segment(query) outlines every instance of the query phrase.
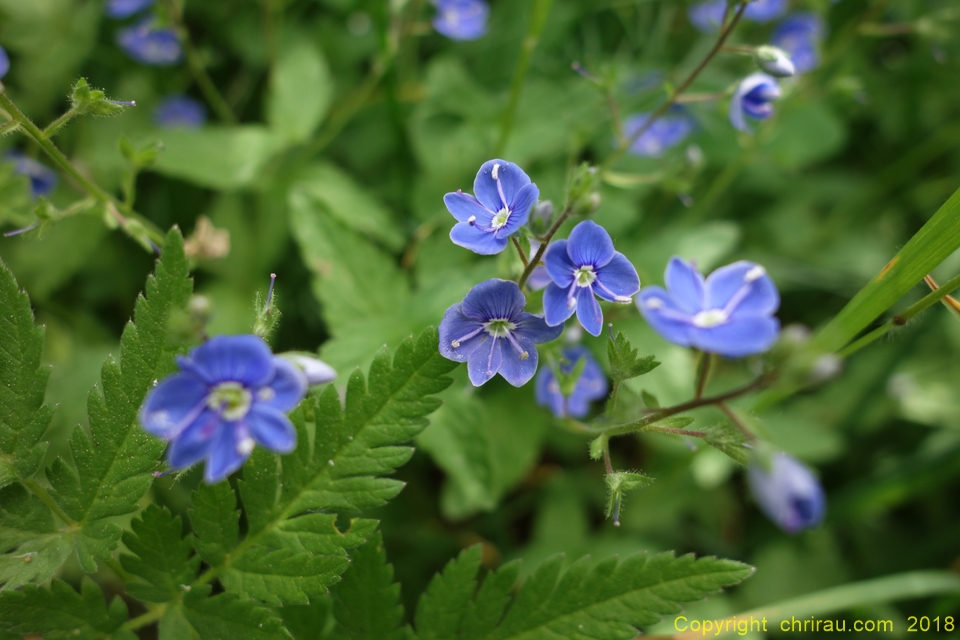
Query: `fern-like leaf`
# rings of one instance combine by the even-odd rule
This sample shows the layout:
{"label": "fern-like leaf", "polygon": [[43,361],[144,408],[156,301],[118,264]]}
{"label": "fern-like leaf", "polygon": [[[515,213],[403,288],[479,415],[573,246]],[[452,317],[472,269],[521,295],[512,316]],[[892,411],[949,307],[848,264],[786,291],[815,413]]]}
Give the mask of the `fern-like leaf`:
{"label": "fern-like leaf", "polygon": [[351,563],[343,578],[333,589],[333,613],[338,623],[332,637],[336,640],[400,640],[404,637],[402,632],[403,608],[399,603],[400,585],[393,582],[393,568],[387,563],[380,533],[375,533],[365,544],[355,549],[350,555]]}

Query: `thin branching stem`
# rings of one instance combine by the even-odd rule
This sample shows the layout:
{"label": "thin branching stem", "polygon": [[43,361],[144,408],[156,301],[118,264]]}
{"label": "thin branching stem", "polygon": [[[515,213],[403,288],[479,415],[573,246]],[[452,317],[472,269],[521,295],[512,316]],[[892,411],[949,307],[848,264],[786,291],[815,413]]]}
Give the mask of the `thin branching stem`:
{"label": "thin branching stem", "polygon": [[517,282],[519,287],[522,288],[533,271],[540,262],[546,249],[553,237],[572,212],[572,206],[567,206],[559,216],[543,238],[541,239],[541,243],[535,255],[531,258]]}

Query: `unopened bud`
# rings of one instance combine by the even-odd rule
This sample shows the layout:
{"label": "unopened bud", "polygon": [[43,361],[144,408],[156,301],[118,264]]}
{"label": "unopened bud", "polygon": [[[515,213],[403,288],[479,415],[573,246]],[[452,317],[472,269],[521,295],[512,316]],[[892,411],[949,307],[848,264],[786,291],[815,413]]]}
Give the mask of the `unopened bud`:
{"label": "unopened bud", "polygon": [[289,354],[283,354],[286,358],[293,362],[302,370],[311,386],[329,383],[336,379],[337,373],[331,366],[316,358],[294,353]]}
{"label": "unopened bud", "polygon": [[754,54],[755,60],[758,66],[764,71],[776,77],[787,77],[795,75],[796,72],[795,67],[788,54],[779,48],[767,45],[756,47]]}

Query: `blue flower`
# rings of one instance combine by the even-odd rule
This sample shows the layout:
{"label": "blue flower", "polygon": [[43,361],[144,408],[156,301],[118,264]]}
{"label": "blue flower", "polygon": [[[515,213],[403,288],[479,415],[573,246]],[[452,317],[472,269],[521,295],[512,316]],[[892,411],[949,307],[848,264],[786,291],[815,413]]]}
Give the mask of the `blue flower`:
{"label": "blue flower", "polygon": [[[699,31],[707,33],[717,31],[722,23],[727,7],[727,0],[708,0],[691,4],[688,9],[688,17],[692,25]],[[777,18],[785,12],[788,4],[788,0],[755,0],[748,4],[743,17],[754,22],[767,22]],[[729,16],[732,18],[735,8],[731,8]]]}
{"label": "blue flower", "polygon": [[526,223],[531,209],[539,199],[539,190],[522,169],[504,160],[494,159],[483,164],[477,174],[474,184],[475,197],[458,191],[444,195],[445,205],[458,222],[451,230],[450,237],[454,243],[482,255],[489,255],[501,252],[508,245],[508,237]]}
{"label": "blue flower", "polygon": [[755,461],[749,466],[747,478],[752,495],[761,508],[772,521],[788,533],[796,533],[800,530],[817,526],[823,520],[826,504],[824,493],[818,481],[808,468],[787,454],[780,452],[771,457],[769,470]]}
{"label": "blue flower", "polygon": [[[675,115],[669,115],[659,118],[642,134],[631,145],[629,150],[633,155],[652,157],[660,157],[665,150],[678,144],[691,133],[694,127],[693,119],[679,112]],[[624,123],[624,135],[629,141],[635,134],[647,121],[650,113],[642,113],[628,118]]]}
{"label": "blue flower", "polygon": [[797,73],[805,73],[817,68],[819,61],[818,46],[825,33],[825,27],[822,19],[818,14],[804,12],[790,15],[776,27],[771,39],[773,45],[789,53]]}
{"label": "blue flower", "polygon": [[294,363],[273,354],[261,338],[251,335],[214,337],[178,360],[181,372],[168,377],[150,392],[140,412],[140,422],[148,432],[171,441],[166,457],[171,467],[182,470],[206,458],[205,479],[211,483],[220,481],[242,466],[257,443],[279,453],[289,453],[296,448],[296,432],[285,413],[295,408],[304,396],[307,388],[307,377]]}
{"label": "blue flower", "polygon": [[[526,282],[527,287],[532,291],[537,291],[543,289],[553,281],[545,266],[536,266],[531,273]],[[530,244],[530,254],[529,259],[533,259],[539,249],[541,243],[531,239]]]}
{"label": "blue flower", "polygon": [[446,311],[439,328],[439,352],[446,358],[459,362],[467,361],[469,377],[474,386],[481,386],[499,372],[512,386],[520,387],[532,379],[537,369],[538,355],[535,345],[551,341],[559,337],[563,327],[548,327],[542,317],[523,311],[526,301],[517,284],[511,281],[492,279],[477,285],[470,290],[461,302],[452,306]]}
{"label": "blue flower", "polygon": [[3,47],[0,47],[0,80],[4,77],[9,70],[10,66],[10,62],[9,57],[6,51]]}
{"label": "blue flower", "polygon": [[601,227],[590,220],[579,223],[573,230],[567,240],[558,240],[550,245],[544,257],[547,269],[553,281],[545,290],[543,301],[546,323],[551,326],[561,325],[576,312],[578,319],[585,330],[598,337],[602,329],[602,312],[594,295],[612,302],[629,303],[632,297],[640,288],[640,282],[636,270],[623,254],[615,251],[610,235]]}
{"label": "blue flower", "polygon": [[748,4],[744,14],[744,18],[756,22],[763,23],[768,22],[777,18],[784,14],[788,6],[789,0],[754,0]]}
{"label": "blue flower", "polygon": [[171,96],[163,100],[154,110],[154,119],[157,125],[162,128],[201,128],[206,121],[207,113],[203,104],[194,99],[187,96]]}
{"label": "blue flower", "polygon": [[692,264],[674,256],[666,267],[665,280],[669,292],[658,286],[645,287],[636,303],[647,322],[665,339],[681,346],[690,346],[729,357],[741,357],[763,352],[769,349],[778,338],[779,322],[773,315],[779,305],[779,294],[773,282],[762,266],[746,261],[740,261],[717,269],[705,280]]}
{"label": "blue flower", "polygon": [[52,192],[58,183],[58,176],[56,172],[38,161],[25,156],[18,150],[12,150],[5,154],[6,159],[14,164],[14,172],[19,175],[25,176],[30,179],[31,193],[34,198],[45,196]]}
{"label": "blue flower", "polygon": [[762,120],[771,117],[773,113],[772,101],[781,97],[781,91],[777,82],[772,76],[764,73],[754,73],[742,80],[730,102],[729,119],[732,125],[740,131],[749,132],[752,131],[744,118]]}
{"label": "blue flower", "polygon": [[567,375],[575,368],[581,359],[585,360],[584,367],[577,381],[573,391],[569,397],[563,395],[556,375],[550,367],[543,367],[537,375],[536,384],[536,400],[539,405],[549,408],[556,417],[564,417],[568,415],[577,418],[582,418],[588,414],[591,402],[605,397],[608,390],[608,384],[602,369],[588,349],[582,346],[567,347],[561,352],[564,359],[560,366],[562,372]]}
{"label": "blue flower", "polygon": [[140,12],[154,4],[155,0],[108,0],[105,8],[105,12],[108,17],[115,19],[121,19],[129,17]]}
{"label": "blue flower", "polygon": [[489,7],[485,0],[438,0],[437,5],[437,14],[433,21],[434,28],[442,35],[455,40],[471,40],[478,39],[486,33]]}
{"label": "blue flower", "polygon": [[117,35],[117,42],[130,57],[144,64],[160,66],[174,64],[181,60],[183,51],[179,37],[173,29],[157,27],[152,18],[148,18],[133,26],[120,30]]}

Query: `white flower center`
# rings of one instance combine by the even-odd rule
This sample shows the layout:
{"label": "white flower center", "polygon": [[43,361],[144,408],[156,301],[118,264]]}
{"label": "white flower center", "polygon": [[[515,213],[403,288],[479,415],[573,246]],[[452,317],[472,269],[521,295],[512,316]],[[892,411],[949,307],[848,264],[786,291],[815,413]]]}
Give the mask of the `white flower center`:
{"label": "white flower center", "polygon": [[517,329],[516,324],[506,319],[493,319],[483,324],[484,330],[490,335],[495,338],[501,338],[509,336],[511,331]]}
{"label": "white flower center", "polygon": [[507,224],[511,212],[505,207],[498,211],[495,215],[492,220],[491,227],[496,230],[503,227]]}
{"label": "white flower center", "polygon": [[253,399],[252,393],[239,382],[223,382],[216,386],[207,397],[207,405],[212,409],[219,412],[226,421],[236,421],[245,417],[249,410]]}
{"label": "white flower center", "polygon": [[581,267],[574,272],[574,276],[578,287],[587,287],[593,284],[596,280],[596,275],[592,265],[587,265]]}
{"label": "white flower center", "polygon": [[694,325],[700,328],[710,328],[726,323],[728,319],[728,315],[723,309],[709,309],[698,313],[693,317],[692,321]]}

